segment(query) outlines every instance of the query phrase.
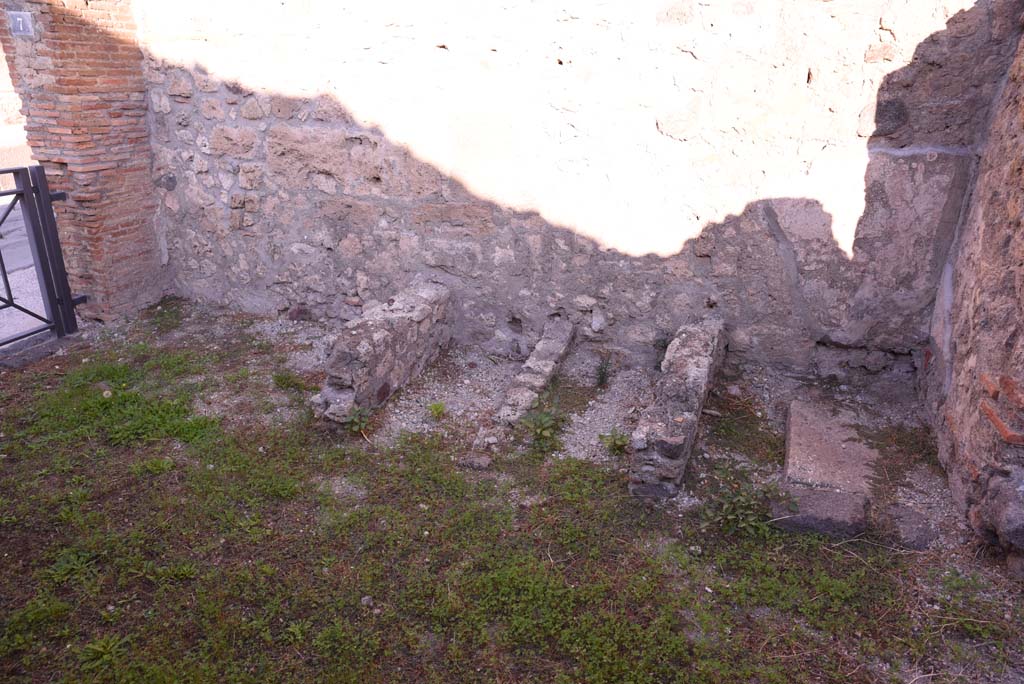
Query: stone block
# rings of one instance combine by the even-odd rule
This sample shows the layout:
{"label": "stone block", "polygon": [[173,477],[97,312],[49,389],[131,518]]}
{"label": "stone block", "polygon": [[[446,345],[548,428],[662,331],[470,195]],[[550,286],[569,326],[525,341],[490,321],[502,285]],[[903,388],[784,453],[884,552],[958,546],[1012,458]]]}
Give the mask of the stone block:
{"label": "stone block", "polygon": [[785,474],[787,482],[866,495],[870,494],[870,478],[872,474],[872,463],[879,458],[878,452],[866,444],[857,433],[855,427],[859,423],[856,414],[836,404],[828,402],[811,403],[795,399],[790,406],[787,424]]}
{"label": "stone block", "polygon": [[226,126],[217,126],[213,129],[210,139],[210,152],[215,155],[225,155],[242,158],[248,158],[252,156],[257,144],[257,132],[247,128],[238,128]]}
{"label": "stone block", "polygon": [[317,414],[338,422],[345,419],[354,407],[371,408],[383,404],[394,392],[420,373],[452,339],[452,325],[449,317],[451,292],[442,284],[419,281],[386,303],[367,310],[361,318],[346,323],[329,356],[326,367],[327,378],[321,391],[312,401]]}
{"label": "stone block", "polygon": [[629,475],[629,491],[636,496],[672,497],[678,493],[694,442],[703,405],[724,354],[723,323],[718,319],[708,319],[697,323],[682,326],[668,347],[661,365],[662,374],[655,387],[655,403],[643,412],[632,435],[633,454]]}
{"label": "stone block", "polygon": [[835,537],[851,537],[865,531],[868,525],[867,512],[871,493],[870,480],[873,462],[880,457],[878,452],[866,444],[857,432],[858,416],[847,408],[828,401],[810,402],[795,399],[790,405],[786,437],[785,488],[799,510],[794,514],[777,505],[772,513],[779,527],[790,531],[819,533]]}

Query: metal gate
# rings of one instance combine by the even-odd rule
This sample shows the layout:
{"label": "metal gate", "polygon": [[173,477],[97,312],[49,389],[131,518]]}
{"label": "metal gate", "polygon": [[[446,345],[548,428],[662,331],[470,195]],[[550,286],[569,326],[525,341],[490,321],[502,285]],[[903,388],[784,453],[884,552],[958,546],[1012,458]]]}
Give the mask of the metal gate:
{"label": "metal gate", "polygon": [[[54,215],[52,202],[66,199],[66,193],[51,193],[42,166],[0,169],[0,182],[5,189],[0,190],[0,198],[10,197],[9,203],[0,212],[0,236],[15,234],[19,236],[22,228],[38,284],[41,303],[33,304],[20,294],[20,303],[15,300],[7,265],[4,259],[4,247],[0,241],[0,276],[3,280],[0,295],[0,310],[13,309],[35,320],[38,325],[11,333],[0,329],[0,347],[43,333],[52,333],[59,337],[76,332],[78,328],[74,310],[76,305],[85,301],[85,296],[72,296],[69,286]],[[16,208],[20,208],[20,214],[13,213]]]}

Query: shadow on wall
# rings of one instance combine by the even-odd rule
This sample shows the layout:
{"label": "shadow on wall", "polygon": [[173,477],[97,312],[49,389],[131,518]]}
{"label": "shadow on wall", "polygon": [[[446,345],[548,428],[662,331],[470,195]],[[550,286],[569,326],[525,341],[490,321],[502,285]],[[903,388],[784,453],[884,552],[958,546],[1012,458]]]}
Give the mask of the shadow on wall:
{"label": "shadow on wall", "polygon": [[[479,197],[373,127],[360,126],[343,103],[330,96],[295,98],[212,77],[201,64],[171,64],[144,54],[155,183],[161,204],[154,223],[163,258],[179,294],[260,312],[345,320],[395,293],[420,272],[444,282],[453,290],[459,313],[458,339],[504,354],[521,356],[531,348],[550,312],[564,310],[595,344],[653,354],[653,345],[687,319],[715,313],[727,320],[730,351],[742,356],[823,373],[842,373],[842,366],[880,370],[895,363],[911,369],[910,356],[927,344],[932,303],[965,199],[981,132],[1013,47],[1009,29],[995,25],[989,1],[953,16],[947,28],[920,44],[911,63],[889,75],[879,92],[864,188],[866,207],[858,222],[851,257],[835,242],[831,217],[815,199],[767,198],[750,202],[742,213],[707,225],[674,256],[630,256],[544,219],[539,213],[514,210]],[[73,10],[49,4],[52,22]]]}

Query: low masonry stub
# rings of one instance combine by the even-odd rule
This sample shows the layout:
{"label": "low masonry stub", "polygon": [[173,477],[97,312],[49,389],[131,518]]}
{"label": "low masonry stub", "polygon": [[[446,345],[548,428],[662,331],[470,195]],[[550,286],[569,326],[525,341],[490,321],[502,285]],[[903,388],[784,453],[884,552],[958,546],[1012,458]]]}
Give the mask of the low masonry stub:
{"label": "low masonry stub", "polygon": [[372,408],[383,404],[394,392],[420,373],[452,339],[453,326],[449,319],[450,293],[447,287],[433,282],[417,282],[386,303],[370,309],[360,318],[347,323],[338,337],[325,365],[327,377],[321,392],[312,399],[317,415],[339,422],[345,420],[355,407]]}
{"label": "low masonry stub", "polygon": [[717,318],[681,326],[668,347],[661,365],[662,374],[655,386],[655,403],[643,412],[632,435],[633,454],[629,472],[629,492],[637,496],[667,498],[677,495],[687,466],[697,431],[699,419],[709,390],[724,355],[723,322]]}
{"label": "low masonry stub", "polygon": [[549,317],[544,327],[541,338],[524,364],[521,372],[517,375],[508,391],[504,402],[498,413],[498,420],[500,424],[511,425],[524,416],[537,402],[541,393],[550,381],[567,352],[573,339],[574,327],[569,319],[557,314]]}

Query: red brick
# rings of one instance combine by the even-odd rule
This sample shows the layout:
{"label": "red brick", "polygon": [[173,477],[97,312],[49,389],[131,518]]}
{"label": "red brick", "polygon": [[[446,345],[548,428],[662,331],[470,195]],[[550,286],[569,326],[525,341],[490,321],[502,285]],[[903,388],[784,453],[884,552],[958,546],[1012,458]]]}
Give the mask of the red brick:
{"label": "red brick", "polygon": [[1008,376],[1001,376],[999,386],[1005,398],[1014,404],[1020,409],[1024,409],[1024,391],[1016,380]]}
{"label": "red brick", "polygon": [[1024,446],[1024,432],[1018,432],[1013,430],[1000,418],[995,407],[988,401],[982,400],[980,406],[982,412],[988,419],[999,434],[1002,440],[1007,443],[1013,445]]}
{"label": "red brick", "polygon": [[[29,51],[24,43],[15,51],[7,26],[0,21],[0,35],[14,84],[22,99],[28,139],[36,158],[46,167],[53,189],[68,191],[70,200],[55,206],[73,288],[91,295],[86,314],[106,319],[150,302],[160,294],[160,266],[152,220],[155,204],[147,172],[152,162],[145,119],[147,104],[141,52],[135,42],[130,0],[68,0],[58,3],[47,0],[27,0],[21,8],[35,13],[41,32]],[[31,65],[37,56],[51,58],[55,84],[29,86],[21,74],[34,72]]]}

